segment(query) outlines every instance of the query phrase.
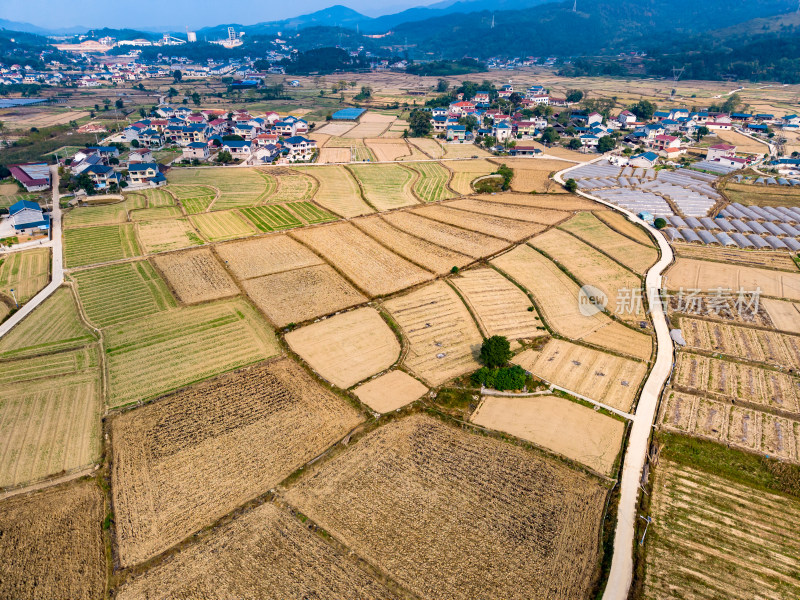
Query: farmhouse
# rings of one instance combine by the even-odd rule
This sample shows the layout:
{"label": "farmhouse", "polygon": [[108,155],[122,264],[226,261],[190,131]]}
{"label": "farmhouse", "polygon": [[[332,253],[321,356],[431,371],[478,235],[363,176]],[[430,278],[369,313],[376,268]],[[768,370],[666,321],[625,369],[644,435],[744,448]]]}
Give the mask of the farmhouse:
{"label": "farmhouse", "polygon": [[129,163],[154,162],[154,158],[152,152],[149,148],[141,148],[139,149],[135,149],[130,151],[128,159]]}
{"label": "farmhouse", "polygon": [[9,209],[9,215],[16,231],[21,232],[36,229],[49,229],[49,215],[44,215],[37,202],[22,200],[12,205]]}
{"label": "farmhouse", "polygon": [[658,155],[653,152],[646,152],[632,157],[629,161],[629,165],[640,168],[652,168],[656,163],[658,159]]}
{"label": "farmhouse", "polygon": [[735,156],[736,146],[725,144],[718,144],[708,148],[706,158],[708,160],[714,160],[719,158]]}
{"label": "farmhouse", "polygon": [[293,136],[284,140],[283,143],[284,147],[288,150],[288,159],[292,162],[311,159],[316,148],[316,141],[300,136]]}
{"label": "farmhouse", "polygon": [[209,157],[209,153],[208,144],[204,142],[192,142],[182,148],[182,154],[184,158],[194,158],[202,160],[207,160]]}
{"label": "farmhouse", "polygon": [[12,177],[24,186],[28,192],[42,191],[49,189],[51,181],[49,167],[46,163],[32,163],[26,164],[9,165],[9,167]]}
{"label": "farmhouse", "polygon": [[466,127],[462,125],[452,125],[447,127],[446,132],[446,139],[449,141],[455,141],[462,142],[466,140]]}
{"label": "farmhouse", "polygon": [[133,185],[142,185],[159,186],[166,183],[166,178],[161,174],[157,163],[142,163],[129,165],[129,176]]}
{"label": "farmhouse", "polygon": [[226,151],[230,153],[233,158],[246,158],[250,156],[251,152],[251,142],[247,141],[223,141],[222,146],[222,151]]}

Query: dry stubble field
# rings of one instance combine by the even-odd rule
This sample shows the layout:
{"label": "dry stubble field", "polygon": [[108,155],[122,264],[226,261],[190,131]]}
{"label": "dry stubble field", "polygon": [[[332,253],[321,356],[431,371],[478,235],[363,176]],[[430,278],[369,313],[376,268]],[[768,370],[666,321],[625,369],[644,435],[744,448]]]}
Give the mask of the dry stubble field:
{"label": "dry stubble field", "polygon": [[131,566],[163,551],[252,498],[264,493],[348,432],[361,420],[361,416],[343,400],[324,389],[291,360],[281,359],[206,382],[139,409],[121,414],[113,419],[110,427],[113,453],[112,464],[112,496],[116,520],[118,552],[122,566]]}
{"label": "dry stubble field", "polygon": [[405,372],[397,370],[393,370],[372,379],[368,382],[361,385],[353,390],[359,400],[377,412],[384,413],[398,409],[422,397],[429,390],[426,386]]}
{"label": "dry stubble field", "polygon": [[522,204],[505,204],[514,194],[504,194],[499,196],[478,196],[474,198],[466,198],[447,203],[449,207],[482,214],[549,225],[554,225],[570,216],[569,212],[554,210],[542,209],[526,206]]}
{"label": "dry stubble field", "polygon": [[233,296],[238,294],[239,290],[209,249],[200,249],[186,252],[176,253],[155,257],[154,262],[180,301],[185,304],[191,304]]}
{"label": "dry stubble field", "polygon": [[334,316],[287,333],[285,338],[290,347],[324,378],[341,388],[345,389],[393,365],[399,356],[401,348],[395,335],[376,310],[367,306]]}
{"label": "dry stubble field", "polygon": [[473,435],[423,415],[414,415],[381,427],[288,489],[287,499],[355,552],[421,598],[476,598],[481,597],[570,599],[587,596],[592,585],[597,558],[599,529],[607,490],[595,479],[534,453],[495,439]]}
{"label": "dry stubble field", "polygon": [[240,279],[247,279],[300,268],[323,264],[323,260],[304,246],[286,235],[271,235],[255,239],[218,245],[214,249],[235,276]]}
{"label": "dry stubble field", "polygon": [[19,495],[0,502],[0,530],[2,537],[0,548],[0,595],[4,598],[33,598],[37,599],[76,598],[99,600],[105,597],[105,580],[106,576],[105,553],[101,524],[104,514],[103,493],[93,480],[81,480],[30,494]]}
{"label": "dry stubble field", "polygon": [[30,250],[26,250],[5,255],[0,263],[0,293],[12,300],[11,288],[13,289],[18,303],[23,304],[34,296],[50,282],[50,248],[37,248]]}
{"label": "dry stubble field", "polygon": [[676,244],[674,248],[676,255],[683,258],[706,260],[758,268],[774,269],[797,272],[797,267],[789,254],[784,252],[746,250],[686,244]]}
{"label": "dry stubble field", "polygon": [[451,207],[450,203],[430,205],[414,210],[414,212],[429,219],[488,235],[511,242],[517,242],[543,231],[545,227],[541,224],[478,213]]}
{"label": "dry stubble field", "polygon": [[721,287],[731,290],[736,293],[741,289],[750,292],[759,288],[763,295],[800,301],[800,272],[787,272],[763,269],[744,266],[699,260],[680,258],[667,271],[665,277],[667,287],[672,290],[683,288],[687,289],[714,290]]}

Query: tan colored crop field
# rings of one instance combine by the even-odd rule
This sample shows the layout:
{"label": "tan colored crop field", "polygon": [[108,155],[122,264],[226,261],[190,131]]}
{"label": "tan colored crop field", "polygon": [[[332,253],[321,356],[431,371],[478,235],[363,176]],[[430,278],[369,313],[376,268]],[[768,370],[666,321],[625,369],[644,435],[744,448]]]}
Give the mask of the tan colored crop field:
{"label": "tan colored crop field", "polygon": [[187,219],[170,219],[147,222],[140,222],[136,224],[137,236],[146,253],[156,253],[185,248],[202,244],[201,238],[197,235]]}
{"label": "tan colored crop field", "polygon": [[463,158],[486,157],[491,155],[486,151],[474,144],[466,143],[445,143],[443,144],[445,155],[444,153],[445,158]]}
{"label": "tan colored crop field", "polygon": [[242,286],[253,301],[276,327],[282,327],[292,323],[299,323],[325,315],[366,302],[368,298],[363,295],[332,268],[326,264],[322,264],[285,271],[243,281]]}
{"label": "tan colored crop field", "polygon": [[10,290],[13,289],[18,303],[23,304],[32,298],[50,282],[50,248],[37,248],[6,254],[0,264],[0,293],[6,296],[12,302],[12,294]]}
{"label": "tan colored crop field", "polygon": [[592,214],[611,228],[643,245],[654,246],[654,242],[643,228],[628,220],[626,216],[614,210],[599,210]]}
{"label": "tan colored crop field", "polygon": [[131,221],[152,221],[162,219],[171,219],[181,217],[183,214],[181,210],[178,206],[159,206],[161,207],[147,208],[131,211],[130,216]]}
{"label": "tan colored crop field", "polygon": [[364,197],[368,203],[380,211],[419,204],[411,189],[416,176],[411,170],[397,164],[355,164],[348,167],[359,182],[363,190]]}
{"label": "tan colored crop field", "polygon": [[362,120],[359,124],[347,132],[347,137],[357,139],[376,138],[389,128],[390,121],[371,122]]}
{"label": "tan colored crop field", "polygon": [[776,269],[797,272],[797,268],[789,254],[784,252],[743,250],[710,246],[704,246],[685,244],[675,244],[674,249],[677,256],[683,258],[713,261],[748,267],[762,267],[768,269]]}
{"label": "tan colored crop field", "polygon": [[100,416],[101,412],[100,375],[97,351],[92,347],[38,358],[29,358],[1,364],[8,374],[13,373],[13,380],[2,379],[3,401],[0,405],[0,438],[3,442],[0,452],[0,487],[13,486],[31,483],[64,471],[72,471],[90,466],[100,456]]}
{"label": "tan colored crop field", "polygon": [[69,287],[60,287],[35,310],[0,339],[0,359],[8,359],[62,351],[91,343],[96,339],[92,331],[88,329],[79,317],[76,301]]}
{"label": "tan colored crop field", "polygon": [[426,155],[431,158],[438,159],[444,157],[444,149],[440,143],[433,139],[427,138],[408,138],[409,143],[417,148]]}
{"label": "tan colored crop field", "polygon": [[143,600],[160,596],[207,598],[351,598],[361,600],[394,600],[396,596],[368,575],[351,559],[333,548],[286,511],[267,502],[236,518],[146,573],[123,586],[116,597],[120,600]]}
{"label": "tan colored crop field", "polygon": [[534,443],[585,465],[604,475],[611,475],[614,464],[620,452],[625,426],[623,422],[607,416],[587,407],[557,396],[544,396],[515,398],[485,396],[469,420],[484,427],[501,431]]}
{"label": "tan colored crop field", "polygon": [[153,259],[157,267],[164,275],[167,282],[182,303],[190,304],[234,296],[240,291],[208,248],[159,256]]}
{"label": "tan colored crop field", "polygon": [[760,143],[736,131],[717,130],[715,133],[722,141],[736,146],[738,152],[760,154],[768,153],[768,146],[764,143]]}
{"label": "tan colored crop field", "polygon": [[687,352],[679,352],[673,383],[674,386],[687,389],[699,394],[714,393],[734,400],[767,406],[787,412],[800,414],[800,380],[786,373],[735,362],[722,360]]}
{"label": "tan colored crop field", "polygon": [[338,215],[348,218],[375,212],[371,207],[364,202],[358,185],[349,170],[341,166],[323,166],[310,169],[306,172],[317,179],[320,184],[314,199],[320,205]]}
{"label": "tan colored crop field", "polygon": [[246,279],[311,266],[323,264],[323,260],[304,246],[286,235],[272,235],[250,240],[218,245],[215,250],[237,278]]}
{"label": "tan colored crop field", "polygon": [[277,179],[277,184],[274,191],[265,199],[265,202],[291,202],[303,200],[307,200],[315,196],[318,186],[318,182],[307,173],[298,171],[291,169],[273,168],[266,171],[272,177]]}
{"label": "tan colored crop field", "polygon": [[396,116],[392,114],[385,114],[377,112],[369,111],[361,116],[359,120],[359,124],[368,123],[382,123],[389,126],[396,120]]}
{"label": "tan colored crop field", "polygon": [[392,366],[399,357],[401,348],[396,336],[374,308],[363,307],[316,322],[287,333],[285,338],[290,348],[302,358],[321,376],[341,388],[346,389],[363,380]]}
{"label": "tan colored crop field", "polygon": [[0,502],[0,526],[3,542],[0,546],[0,562],[2,569],[0,580],[0,596],[7,598],[77,598],[99,600],[105,597],[105,582],[106,572],[105,551],[101,526],[104,515],[103,494],[95,482],[83,480],[29,494],[19,495]]}
{"label": "tan colored crop field", "polygon": [[484,336],[488,338],[495,335],[504,336],[510,340],[530,339],[547,333],[535,309],[527,295],[511,282],[493,269],[485,267],[463,271],[449,281],[458,289],[475,316]]}
{"label": "tan colored crop field", "polygon": [[423,415],[414,415],[379,428],[290,489],[286,498],[369,563],[375,564],[418,597],[465,599],[488,597],[512,599],[538,597],[556,600],[587,596],[591,587],[598,554],[598,538],[606,491],[598,480],[524,449],[490,438],[473,435]]}
{"label": "tan colored crop field", "polygon": [[767,313],[776,329],[793,333],[800,333],[800,304],[773,299],[765,298],[759,301]]}
{"label": "tan colored crop field", "polygon": [[491,160],[498,165],[505,164],[514,171],[514,175],[511,182],[511,189],[516,192],[529,193],[533,192],[546,193],[561,186],[550,178],[550,174],[567,168],[570,164],[564,161],[540,159],[502,157]]}
{"label": "tan colored crop field", "polygon": [[555,225],[570,216],[568,212],[535,208],[518,205],[509,205],[470,198],[465,198],[446,203],[445,206],[482,214],[549,225]]}
{"label": "tan colored crop field", "polygon": [[484,159],[469,160],[449,161],[444,163],[454,174],[449,184],[450,188],[459,194],[464,195],[469,195],[474,193],[471,184],[477,178],[492,173],[497,169],[497,165]]}
{"label": "tan colored crop field", "polygon": [[413,211],[418,214],[430,219],[467,229],[502,239],[510,242],[523,240],[544,230],[544,226],[537,223],[510,219],[451,208],[449,203],[424,206]]}
{"label": "tan colored crop field", "polygon": [[795,497],[767,492],[708,471],[662,459],[655,471],[651,508],[653,521],[646,540],[647,556],[644,578],[644,598],[682,598],[696,600],[713,596],[733,600],[750,600],[754,598],[792,598],[800,596],[800,585],[796,576],[800,565],[795,543],[800,533],[800,501]]}
{"label": "tan colored crop field", "polygon": [[505,248],[508,244],[504,240],[449,225],[425,218],[410,211],[399,211],[382,215],[383,219],[395,227],[410,234],[473,258],[479,258],[496,253]]}
{"label": "tan colored crop field", "polygon": [[678,258],[666,273],[666,287],[674,291],[682,287],[686,289],[714,290],[720,287],[732,290],[735,295],[741,289],[750,292],[759,288],[763,295],[800,301],[800,272],[792,273],[721,263],[683,258]]}
{"label": "tan colored crop field", "polygon": [[641,300],[645,295],[640,277],[613,260],[572,235],[557,229],[551,229],[531,239],[529,243],[536,248],[544,252],[552,259],[565,268],[584,285],[591,285],[603,291],[608,299],[608,310],[623,320],[639,321],[646,318],[644,305]]}
{"label": "tan colored crop field", "polygon": [[175,200],[171,194],[172,190],[168,190],[164,188],[152,188],[143,190],[141,192],[147,199],[147,204],[149,208],[169,206],[175,206]]}
{"label": "tan colored crop field", "polygon": [[221,210],[238,207],[254,206],[268,196],[275,189],[276,181],[264,171],[253,168],[234,168],[220,167],[218,168],[171,168],[168,174],[169,184],[200,186],[205,186],[219,190],[219,195],[213,202],[212,210]]}
{"label": "tan colored crop field", "polygon": [[630,411],[641,383],[646,373],[646,364],[609,354],[562,340],[551,339],[541,351],[527,350],[512,360],[536,376],[577,394],[625,412]]}
{"label": "tan colored crop field", "polygon": [[327,124],[320,128],[315,130],[315,134],[323,134],[329,136],[339,136],[339,138],[357,125],[353,122],[331,121],[327,123]]}
{"label": "tan colored crop field", "polygon": [[408,156],[410,153],[409,147],[403,139],[387,139],[382,138],[378,139],[369,139],[365,140],[366,145],[372,150],[376,157],[377,161],[381,162],[388,161],[394,161],[404,156]]}
{"label": "tan colored crop field", "polygon": [[779,366],[795,368],[800,368],[800,337],[791,335],[717,322],[681,317],[680,326],[688,347],[723,354],[737,358]]}
{"label": "tan colored crop field", "polygon": [[123,567],[136,564],[166,549],[216,520],[248,500],[265,492],[347,433],[362,417],[344,401],[320,386],[301,368],[289,359],[281,359],[206,382],[144,407],[115,416],[111,423],[112,457],[112,495],[116,517],[119,557]]}
{"label": "tan colored crop field", "polygon": [[280,350],[273,332],[250,305],[241,299],[232,299],[172,310],[110,327],[105,332],[106,363],[108,370],[108,404],[113,407],[153,398],[198,381],[258,362],[278,354]]}
{"label": "tan colored crop field", "polygon": [[390,251],[349,223],[338,223],[331,225],[294,231],[291,235],[307,245],[324,257],[370,297],[385,295],[404,289],[433,278],[433,274],[418,267]]}
{"label": "tan colored crop field", "polygon": [[607,315],[601,312],[588,316],[581,313],[579,306],[579,286],[551,261],[529,246],[523,245],[494,259],[492,263],[529,291],[533,296],[540,314],[551,328],[565,337],[581,340],[647,361],[652,352],[652,341],[650,337],[611,320]]}
{"label": "tan colored crop field", "polygon": [[419,238],[394,227],[378,216],[374,216],[355,220],[351,222],[362,231],[401,256],[422,267],[439,275],[450,272],[453,266],[463,267],[474,260],[467,256]]}
{"label": "tan colored crop field", "polygon": [[469,312],[455,292],[444,281],[437,281],[403,296],[391,299],[385,303],[386,308],[402,329],[409,346],[403,362],[412,371],[432,385],[439,385],[454,377],[479,368],[477,358],[483,339]]}
{"label": "tan colored crop field", "polygon": [[732,181],[726,183],[723,188],[726,197],[732,202],[739,202],[746,205],[767,206],[780,206],[795,207],[800,206],[800,192],[795,186],[789,187],[772,185],[766,186],[742,183],[738,184]]}
{"label": "tan colored crop field", "polygon": [[475,199],[491,202],[554,210],[569,211],[589,210],[598,211],[603,211],[604,207],[596,202],[569,193],[556,193],[532,195],[509,192],[491,195],[476,195]]}
{"label": "tan colored crop field", "polygon": [[645,273],[658,259],[657,249],[639,244],[611,229],[590,212],[580,212],[574,218],[558,227],[571,233],[591,245],[601,250],[628,268],[639,274]]}
{"label": "tan colored crop field", "polygon": [[386,413],[400,408],[422,397],[429,390],[426,386],[403,371],[392,370],[361,385],[353,390],[359,400],[377,412]]}
{"label": "tan colored crop field", "polygon": [[256,233],[256,229],[248,222],[243,219],[236,211],[217,212],[203,213],[190,216],[191,222],[206,239],[212,242],[237,238],[252,235]]}
{"label": "tan colored crop field", "polygon": [[348,163],[351,159],[351,152],[350,148],[338,147],[324,147],[320,150],[319,161],[321,163],[325,163],[329,164],[334,163]]}

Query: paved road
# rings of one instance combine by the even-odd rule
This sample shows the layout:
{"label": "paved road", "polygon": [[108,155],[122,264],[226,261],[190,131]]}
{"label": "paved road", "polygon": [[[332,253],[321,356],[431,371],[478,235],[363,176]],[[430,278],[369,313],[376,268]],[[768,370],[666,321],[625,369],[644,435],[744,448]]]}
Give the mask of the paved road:
{"label": "paved road", "polygon": [[51,166],[52,196],[51,228],[51,241],[48,245],[52,248],[52,257],[51,282],[19,310],[0,326],[0,337],[2,337],[54,292],[63,283],[64,279],[61,222],[62,215],[59,203],[59,195],[58,191],[59,181],[58,170],[56,166]]}
{"label": "paved road", "polygon": [[[670,374],[673,362],[673,344],[669,334],[669,327],[661,302],[651,302],[650,307],[656,335],[657,351],[655,363],[644,386],[634,415],[620,483],[620,495],[611,569],[602,600],[626,600],[631,586],[633,570],[633,553],[639,489],[642,473],[649,447],[649,440],[662,388]],[[647,272],[645,283],[647,298],[660,298],[663,272],[673,260],[673,252],[664,235],[628,211],[601,199],[579,191],[578,194],[606,205],[624,214],[631,220],[646,227],[655,236],[661,251],[661,259]],[[580,164],[555,174],[555,180],[563,184],[565,175]],[[602,156],[590,162],[602,160]]]}

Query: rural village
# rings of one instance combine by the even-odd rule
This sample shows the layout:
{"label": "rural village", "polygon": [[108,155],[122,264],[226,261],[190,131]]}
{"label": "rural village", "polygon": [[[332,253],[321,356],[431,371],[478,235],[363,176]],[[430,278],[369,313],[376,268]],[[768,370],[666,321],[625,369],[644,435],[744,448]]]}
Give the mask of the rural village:
{"label": "rural village", "polygon": [[[286,65],[304,53],[278,33],[257,58],[191,60],[180,53],[199,40],[189,28],[183,37],[60,36],[38,54],[39,66],[0,63],[0,598],[178,598],[541,599],[800,598],[800,291],[800,85],[668,78],[564,77],[554,71],[557,58],[496,56],[468,73],[417,75],[404,54],[338,49],[362,68],[299,74]],[[236,50],[247,36],[230,27],[210,44]]]}

